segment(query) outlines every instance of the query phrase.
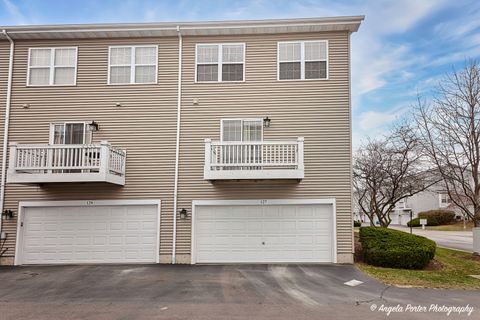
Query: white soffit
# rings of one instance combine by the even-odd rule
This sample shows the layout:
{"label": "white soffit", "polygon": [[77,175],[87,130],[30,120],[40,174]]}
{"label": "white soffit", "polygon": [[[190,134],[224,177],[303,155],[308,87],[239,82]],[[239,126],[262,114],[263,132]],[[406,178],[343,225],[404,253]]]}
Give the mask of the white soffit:
{"label": "white soffit", "polygon": [[[46,25],[30,26],[10,26],[0,27],[0,30],[6,30],[11,37],[16,40],[29,39],[86,39],[101,38],[150,37],[177,36],[177,25],[184,36],[203,36],[226,35],[257,34],[292,33],[313,32],[342,31],[356,32],[365,16],[351,16],[349,17],[311,18],[303,19],[248,20],[243,21],[197,22],[121,24]],[[5,39],[5,35],[1,34],[0,39]]]}

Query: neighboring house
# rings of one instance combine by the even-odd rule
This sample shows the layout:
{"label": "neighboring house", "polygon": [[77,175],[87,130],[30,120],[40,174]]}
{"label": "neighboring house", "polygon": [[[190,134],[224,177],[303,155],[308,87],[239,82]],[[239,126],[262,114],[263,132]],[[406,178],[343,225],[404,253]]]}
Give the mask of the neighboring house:
{"label": "neighboring house", "polygon": [[[8,171],[3,210],[12,211],[14,217],[4,216],[2,228],[9,250],[0,262],[10,264],[122,263],[280,263],[353,262],[351,199],[351,133],[350,34],[358,30],[363,17],[348,17],[252,21],[34,26],[5,27],[0,40],[0,110],[8,120]],[[10,104],[8,86],[9,54],[14,45],[13,72]]]}
{"label": "neighboring house", "polygon": [[[454,207],[449,198],[448,194],[439,183],[425,190],[398,202],[395,209],[390,216],[392,225],[402,225],[406,226],[411,219],[418,217],[418,213],[430,210],[451,210],[455,211],[457,220],[463,219],[463,216],[460,211]],[[354,220],[360,221],[369,224],[370,220],[367,216],[361,213],[358,209],[358,205],[355,205]],[[374,223],[378,224],[378,219],[376,219]]]}

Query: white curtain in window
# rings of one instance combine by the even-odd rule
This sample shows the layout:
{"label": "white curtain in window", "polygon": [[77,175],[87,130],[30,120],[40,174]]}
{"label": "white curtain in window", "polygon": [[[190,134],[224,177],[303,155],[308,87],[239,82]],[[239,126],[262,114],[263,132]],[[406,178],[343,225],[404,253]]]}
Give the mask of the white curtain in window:
{"label": "white curtain in window", "polygon": [[131,73],[131,68],[130,66],[124,67],[113,66],[112,68],[111,66],[110,78],[110,82],[115,84],[122,83],[130,83]]}
{"label": "white curtain in window", "polygon": [[243,63],[244,58],[243,56],[244,54],[243,45],[223,45],[222,48],[222,57],[223,63]]}
{"label": "white curtain in window", "polygon": [[49,67],[51,63],[51,49],[31,49],[30,52],[30,66],[33,67]]}
{"label": "white curtain in window", "polygon": [[298,43],[280,43],[279,46],[279,61],[283,61],[287,62],[292,61],[300,61],[301,59],[301,43],[297,42]]}
{"label": "white curtain in window", "polygon": [[223,141],[242,141],[242,120],[223,120]]}
{"label": "white curtain in window", "polygon": [[30,69],[29,80],[29,85],[48,85],[50,80],[50,68],[32,68]]}
{"label": "white curtain in window", "polygon": [[262,139],[262,130],[263,126],[262,121],[254,120],[253,121],[249,120],[245,120],[244,122],[243,120],[243,141],[261,141]]}
{"label": "white curtain in window", "polygon": [[67,67],[56,67],[54,71],[54,84],[60,85],[73,84],[75,81],[75,68]]}
{"label": "white curtain in window", "polygon": [[118,48],[111,48],[110,55],[110,64],[113,65],[130,65],[131,63],[131,56],[132,52],[130,47],[122,47]]}
{"label": "white curtain in window", "polygon": [[54,62],[55,66],[74,67],[75,65],[75,59],[76,49],[72,48],[56,48],[55,51],[55,57]]}
{"label": "white curtain in window", "polygon": [[326,43],[324,42],[305,42],[305,60],[308,61],[317,61],[326,60]]}
{"label": "white curtain in window", "polygon": [[200,64],[214,64],[218,63],[218,46],[216,45],[199,45],[197,48],[197,62]]}
{"label": "white curtain in window", "polygon": [[155,65],[156,63],[156,48],[154,47],[137,47],[135,50],[135,64],[144,64]]}

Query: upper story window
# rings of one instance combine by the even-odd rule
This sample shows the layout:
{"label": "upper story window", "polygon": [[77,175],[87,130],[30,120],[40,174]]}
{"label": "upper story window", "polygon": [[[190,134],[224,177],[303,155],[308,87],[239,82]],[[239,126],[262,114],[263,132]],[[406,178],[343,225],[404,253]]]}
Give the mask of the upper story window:
{"label": "upper story window", "polygon": [[245,63],[245,44],[241,43],[230,43],[226,44],[198,44],[196,47],[196,82],[227,82],[244,81]]}
{"label": "upper story window", "polygon": [[109,69],[108,84],[150,84],[157,83],[158,46],[154,45],[144,45],[140,46],[113,46],[109,47]]}
{"label": "upper story window", "polygon": [[328,41],[324,40],[317,40],[315,41],[305,41],[283,42],[278,42],[278,80],[303,80],[324,79],[328,79]]}
{"label": "upper story window", "polygon": [[439,196],[439,207],[442,208],[448,207],[450,204],[450,198],[448,194],[449,193],[440,193]]}
{"label": "upper story window", "polygon": [[405,209],[406,207],[406,200],[405,198],[400,200],[397,203],[396,207],[399,209]]}
{"label": "upper story window", "polygon": [[73,47],[61,47],[57,48],[29,48],[27,85],[32,86],[76,85],[77,53],[77,48]]}

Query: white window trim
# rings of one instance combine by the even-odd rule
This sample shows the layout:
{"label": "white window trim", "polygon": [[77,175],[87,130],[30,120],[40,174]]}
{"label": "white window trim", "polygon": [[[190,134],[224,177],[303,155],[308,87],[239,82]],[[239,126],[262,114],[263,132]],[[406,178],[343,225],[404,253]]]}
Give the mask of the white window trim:
{"label": "white window trim", "polygon": [[[108,53],[108,63],[107,80],[107,84],[112,86],[119,85],[141,85],[158,84],[158,57],[159,45],[121,45],[109,46]],[[130,67],[130,82],[122,83],[111,83],[111,77],[110,79],[111,71],[111,50],[114,48],[131,48],[131,59],[130,64],[124,64],[112,65],[115,66],[126,66]],[[136,66],[152,66],[152,64],[135,64],[136,48],[152,48],[153,46],[156,50],[155,53],[155,78],[154,82],[148,82],[136,83],[135,78]]]}
{"label": "white window trim", "polygon": [[[299,40],[297,41],[283,41],[277,42],[277,81],[320,81],[329,80],[329,40]],[[290,43],[300,43],[301,50],[300,53],[301,75],[300,79],[280,79],[280,44],[287,44]],[[305,60],[305,44],[310,42],[324,42],[326,45],[326,60]],[[305,79],[305,61],[326,61],[326,78]],[[299,62],[297,61],[291,61],[294,62]],[[282,61],[285,62],[287,61]]]}
{"label": "white window trim", "polygon": [[242,121],[241,131],[242,141],[243,143],[243,122],[246,121],[260,121],[261,123],[261,140],[259,141],[263,141],[264,135],[263,118],[225,118],[220,120],[221,124],[220,129],[220,141],[224,141],[223,139],[224,125],[224,121]]}
{"label": "white window trim", "polygon": [[[77,75],[78,53],[78,47],[33,47],[28,49],[27,74],[26,87],[44,87],[55,86],[60,87],[73,86],[77,86]],[[30,85],[30,70],[33,68],[47,68],[47,66],[40,67],[34,66],[30,66],[31,51],[37,49],[46,50],[50,50],[50,65],[48,66],[49,70],[49,84],[36,84]],[[54,62],[55,56],[55,49],[75,49],[75,62],[73,66],[55,66]],[[55,67],[74,67],[74,78],[73,84],[54,84],[54,75]]]}
{"label": "white window trim", "polygon": [[[197,43],[195,46],[195,75],[194,82],[197,83],[238,83],[245,82],[246,66],[246,43]],[[223,45],[243,45],[243,59],[242,63],[239,62],[235,63],[228,63],[230,64],[243,64],[243,80],[239,80],[227,81],[222,80],[223,51]],[[217,62],[218,76],[217,81],[198,81],[197,74],[199,62],[198,64],[198,46],[218,46],[218,57]],[[203,63],[199,65],[207,64],[208,63]]]}
{"label": "white window trim", "polygon": [[447,207],[451,204],[450,200],[447,204],[443,204],[442,201],[442,196],[445,195],[448,197],[448,193],[441,193],[437,194],[439,195],[439,208],[445,208]]}
{"label": "white window trim", "polygon": [[[85,134],[84,139],[84,144],[91,144],[92,142],[92,133],[89,129],[89,126],[88,128],[90,122],[86,121],[67,121],[63,122],[57,121],[59,122],[54,122],[50,123],[49,134],[49,143],[50,145],[54,145],[54,129],[55,125],[59,125],[74,124],[84,124],[84,130]],[[64,130],[64,134],[65,136],[65,132]]]}

